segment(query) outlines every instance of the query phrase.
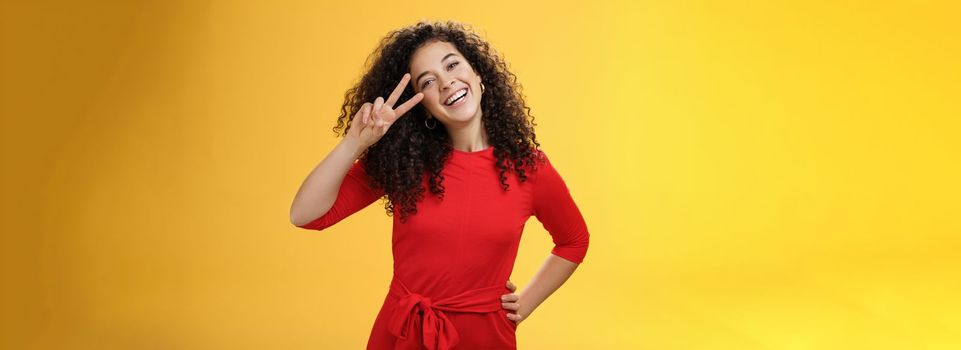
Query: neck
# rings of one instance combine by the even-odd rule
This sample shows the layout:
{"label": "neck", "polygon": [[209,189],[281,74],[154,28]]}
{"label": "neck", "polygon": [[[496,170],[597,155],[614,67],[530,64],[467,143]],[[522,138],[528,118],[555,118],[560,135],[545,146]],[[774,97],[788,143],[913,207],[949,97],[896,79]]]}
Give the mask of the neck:
{"label": "neck", "polygon": [[481,116],[477,116],[466,123],[461,125],[451,125],[446,127],[451,140],[452,148],[467,152],[473,152],[485,149],[490,147],[489,140],[486,130],[484,129]]}

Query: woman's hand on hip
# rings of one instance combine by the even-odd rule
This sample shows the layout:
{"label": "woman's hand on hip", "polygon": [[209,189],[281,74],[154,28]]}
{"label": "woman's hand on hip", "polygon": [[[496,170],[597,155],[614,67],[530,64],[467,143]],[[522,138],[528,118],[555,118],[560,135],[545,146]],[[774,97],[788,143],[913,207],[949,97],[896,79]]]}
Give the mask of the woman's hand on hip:
{"label": "woman's hand on hip", "polygon": [[526,315],[521,315],[519,309],[520,311],[521,306],[519,302],[519,296],[513,292],[516,292],[516,287],[509,279],[507,282],[507,288],[512,292],[507,294],[502,294],[501,299],[503,308],[509,311],[507,316],[509,320],[513,321],[519,325],[526,317]]}
{"label": "woman's hand on hip", "polygon": [[394,122],[406,113],[423,99],[423,93],[418,93],[401,105],[394,108],[410,79],[410,74],[406,73],[386,101],[381,97],[377,97],[373,103],[364,103],[352,119],[347,136],[355,138],[366,148],[375,143],[383,136]]}

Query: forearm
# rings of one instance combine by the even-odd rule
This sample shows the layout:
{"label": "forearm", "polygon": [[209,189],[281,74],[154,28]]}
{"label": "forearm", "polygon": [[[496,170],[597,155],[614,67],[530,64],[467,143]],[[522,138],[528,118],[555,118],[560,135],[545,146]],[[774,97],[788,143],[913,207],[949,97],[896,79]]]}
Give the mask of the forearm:
{"label": "forearm", "polygon": [[290,219],[292,223],[299,226],[307,223],[323,215],[333,206],[344,178],[352,165],[362,153],[364,149],[359,141],[351,137],[345,137],[335,147],[309,174],[300,187],[292,203],[290,211]]}
{"label": "forearm", "polygon": [[579,265],[566,259],[560,257],[550,253],[547,259],[528,285],[519,295],[519,300],[520,308],[517,312],[525,318],[525,319],[542,303],[562,285],[567,281]]}

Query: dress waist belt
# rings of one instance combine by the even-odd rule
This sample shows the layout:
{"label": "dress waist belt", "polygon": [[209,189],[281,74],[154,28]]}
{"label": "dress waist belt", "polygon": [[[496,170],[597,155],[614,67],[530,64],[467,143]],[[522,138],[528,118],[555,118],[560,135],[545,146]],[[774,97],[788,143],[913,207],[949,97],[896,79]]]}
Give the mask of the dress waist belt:
{"label": "dress waist belt", "polygon": [[[459,341],[459,334],[444,311],[457,312],[485,313],[498,311],[502,306],[500,300],[501,295],[509,292],[504,285],[474,289],[446,298],[435,300],[413,292],[395,275],[390,284],[389,294],[400,298],[389,319],[388,328],[391,333],[398,338],[395,344],[395,349],[420,349],[424,347],[430,350],[447,350],[453,348]],[[417,332],[422,332],[423,346],[417,342]]]}

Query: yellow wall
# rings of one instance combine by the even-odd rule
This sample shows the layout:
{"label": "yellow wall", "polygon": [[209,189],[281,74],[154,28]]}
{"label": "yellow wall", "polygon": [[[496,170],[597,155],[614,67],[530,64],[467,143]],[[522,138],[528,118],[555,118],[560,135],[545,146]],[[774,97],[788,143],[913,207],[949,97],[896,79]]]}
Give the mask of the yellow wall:
{"label": "yellow wall", "polygon": [[[519,345],[530,349],[961,349],[961,257],[961,184],[959,7],[956,2],[713,1],[582,4],[488,2],[370,3],[191,1],[53,3],[21,1],[2,5],[2,335],[2,349],[362,349],[390,278],[390,221],[379,202],[325,232],[300,230],[288,222],[289,203],[303,178],[337,141],[331,131],[344,92],[358,77],[367,54],[386,32],[422,18],[470,22],[506,56],[532,104],[540,141],[567,182],[593,232],[587,259],[570,281],[518,328]],[[550,237],[533,218],[524,236],[513,280],[523,288],[550,250]]]}

